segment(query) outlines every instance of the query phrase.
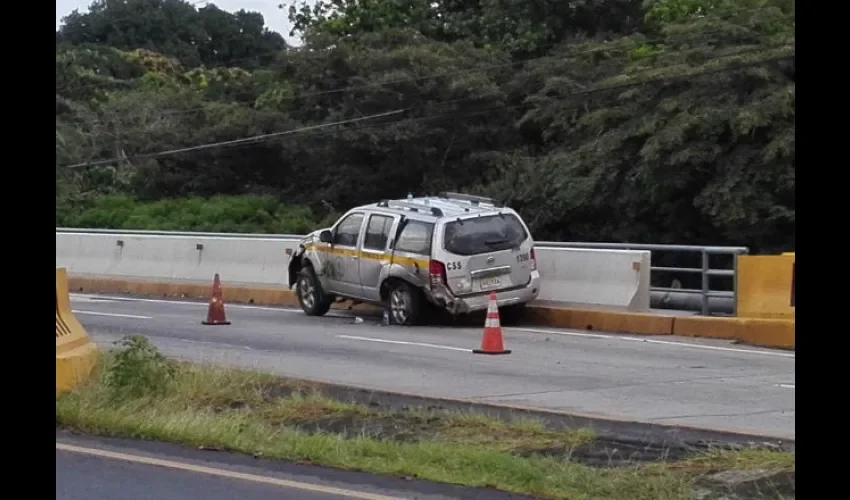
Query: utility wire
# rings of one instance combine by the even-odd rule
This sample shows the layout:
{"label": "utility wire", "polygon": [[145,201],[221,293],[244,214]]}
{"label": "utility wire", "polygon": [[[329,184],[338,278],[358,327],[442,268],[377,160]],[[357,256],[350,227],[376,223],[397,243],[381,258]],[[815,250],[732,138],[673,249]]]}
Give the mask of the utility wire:
{"label": "utility wire", "polygon": [[140,154],[131,156],[114,158],[68,165],[64,168],[74,168],[94,166],[111,163],[118,161],[134,159],[147,159],[219,147],[237,145],[265,140],[271,138],[294,134],[324,128],[337,126],[365,121],[383,117],[396,115],[407,111],[407,109],[400,109],[387,112],[334,122],[311,126],[302,127],[285,131],[271,133],[258,135],[237,139],[182,148],[163,151],[154,153]]}
{"label": "utility wire", "polygon": [[[794,59],[794,56],[781,56],[766,59],[684,74],[659,78],[653,78],[640,81],[574,91],[555,98],[549,98],[513,106],[502,105],[468,112],[464,114],[452,113],[447,113],[430,116],[388,122],[383,125],[388,125],[450,117],[457,118],[485,114],[495,110],[517,108],[528,106],[537,106],[541,103],[559,101],[572,97],[610,91],[623,90],[652,83],[664,83],[749,68],[780,61]],[[106,159],[62,166],[65,168],[73,168],[88,167],[136,159],[148,159],[201,150],[226,147],[240,146],[283,136],[300,134],[338,126],[402,114],[410,109],[401,109],[352,119],[293,129],[285,131],[205,144],[189,147],[158,152]]]}

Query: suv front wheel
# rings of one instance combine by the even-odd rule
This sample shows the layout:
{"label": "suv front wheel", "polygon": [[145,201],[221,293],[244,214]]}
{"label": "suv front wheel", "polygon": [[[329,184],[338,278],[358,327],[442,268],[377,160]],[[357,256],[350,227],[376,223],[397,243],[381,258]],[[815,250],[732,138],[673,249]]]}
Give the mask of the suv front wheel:
{"label": "suv front wheel", "polygon": [[325,294],[317,277],[313,268],[309,265],[302,268],[298,275],[296,286],[296,295],[303,311],[309,316],[323,316],[329,311],[334,298]]}
{"label": "suv front wheel", "polygon": [[424,304],[420,293],[410,285],[403,281],[395,281],[390,284],[387,296],[389,307],[389,313],[394,324],[407,326],[416,325],[420,320]]}

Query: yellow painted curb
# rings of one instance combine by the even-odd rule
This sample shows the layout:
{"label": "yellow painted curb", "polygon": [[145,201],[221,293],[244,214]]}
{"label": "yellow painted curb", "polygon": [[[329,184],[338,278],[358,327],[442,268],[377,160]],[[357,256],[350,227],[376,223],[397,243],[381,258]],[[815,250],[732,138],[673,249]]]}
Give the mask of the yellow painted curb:
{"label": "yellow painted curb", "polygon": [[594,330],[606,332],[651,335],[671,335],[673,328],[673,316],[653,314],[554,307],[532,306],[528,312],[528,320],[538,324],[554,327],[575,329]]}
{"label": "yellow painted curb", "polygon": [[674,318],[673,331],[674,335],[735,340],[758,346],[795,349],[795,320],[739,318],[731,317],[726,318],[718,317],[688,316]]}
{"label": "yellow painted curb", "polygon": [[700,316],[683,316],[674,319],[673,330],[673,335],[683,336],[713,338],[733,340],[739,339],[741,332],[742,324],[739,318],[712,317]]}
{"label": "yellow painted curb", "polygon": [[[794,320],[787,320],[683,316],[540,306],[531,306],[528,311],[528,320],[532,323],[543,326],[642,335],[676,335],[736,340],[767,347],[794,348]],[[70,277],[69,281],[70,289],[76,292],[101,293],[124,293],[151,296],[208,299],[211,295],[211,285],[199,284],[82,277]],[[222,287],[225,302],[264,305],[298,307],[297,299],[290,290],[283,288],[261,288],[229,285],[225,282]],[[354,310],[377,312],[377,307],[365,304],[353,306]],[[348,303],[333,304],[335,309],[348,309]]]}
{"label": "yellow painted curb", "polygon": [[[177,297],[197,299],[210,299],[212,291],[211,284],[179,283],[103,278],[71,277],[69,281],[70,289],[78,293],[121,293],[142,295],[146,296]],[[286,288],[273,288],[251,287],[229,285],[222,280],[222,295],[225,303],[250,304],[295,307],[299,305],[294,293]],[[373,306],[362,304],[351,308],[355,310],[379,310]],[[337,303],[331,306],[335,309],[348,309],[347,303]]]}
{"label": "yellow painted curb", "polygon": [[56,395],[66,391],[70,390],[89,376],[99,360],[99,350],[91,341],[87,333],[71,311],[67,274],[65,268],[56,268]]}
{"label": "yellow painted curb", "polygon": [[795,326],[796,320],[777,319],[746,318],[741,320],[742,324],[739,340],[755,345],[794,349],[795,347]]}

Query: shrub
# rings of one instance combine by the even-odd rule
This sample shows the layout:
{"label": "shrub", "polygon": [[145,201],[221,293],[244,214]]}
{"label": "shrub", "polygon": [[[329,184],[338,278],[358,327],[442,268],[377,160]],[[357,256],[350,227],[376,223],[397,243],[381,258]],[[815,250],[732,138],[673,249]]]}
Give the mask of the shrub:
{"label": "shrub", "polygon": [[105,367],[104,382],[116,398],[137,397],[157,393],[165,389],[176,373],[176,367],[173,362],[169,360],[144,336],[128,336],[116,342],[118,348],[114,351],[109,364]]}
{"label": "shrub", "polygon": [[114,229],[162,230],[243,233],[290,234],[305,234],[319,228],[320,221],[309,208],[283,204],[275,197],[246,195],[240,196],[216,196],[209,198],[191,197],[142,202],[132,197],[120,195],[99,196],[76,204],[57,202],[56,223],[58,227]]}

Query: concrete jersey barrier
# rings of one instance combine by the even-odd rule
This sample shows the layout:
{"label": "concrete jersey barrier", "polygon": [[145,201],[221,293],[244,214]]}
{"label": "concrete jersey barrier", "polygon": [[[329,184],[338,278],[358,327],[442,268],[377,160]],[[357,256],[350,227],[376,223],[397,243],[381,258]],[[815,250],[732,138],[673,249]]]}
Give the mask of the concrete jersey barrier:
{"label": "concrete jersey barrier", "polygon": [[795,266],[795,253],[789,252],[778,255],[760,255],[742,256],[738,258],[738,290],[737,309],[739,317],[775,319],[795,319],[795,297],[796,273]]}
{"label": "concrete jersey barrier", "polygon": [[[56,265],[66,267],[70,275],[77,276],[198,283],[209,283],[215,273],[219,273],[224,281],[234,285],[288,288],[287,275],[288,253],[297,246],[297,240],[270,236],[266,238],[253,236],[249,238],[180,234],[160,234],[73,232],[56,232]],[[537,251],[538,265],[543,278],[539,303],[610,308],[624,311],[647,312],[650,306],[650,251],[557,248],[539,247]]]}
{"label": "concrete jersey barrier", "polygon": [[57,267],[56,272],[56,395],[71,389],[89,376],[96,363],[99,356],[99,352],[96,345],[92,343],[86,331],[76,318],[71,310],[66,269]]}
{"label": "concrete jersey barrier", "polygon": [[148,279],[205,283],[209,283],[215,273],[219,273],[228,283],[250,285],[259,284],[285,286],[288,278],[287,264],[288,260],[287,250],[293,250],[297,245],[297,241],[273,238],[263,239],[243,239],[233,238],[122,234],[56,233],[57,266],[65,266],[71,275],[78,275],[98,277]]}
{"label": "concrete jersey barrier", "polygon": [[648,311],[650,306],[650,265],[651,252],[644,251],[579,249],[538,247],[536,251],[538,259],[538,268],[544,278],[538,300],[542,303],[550,302],[562,305],[595,306],[642,312]]}

